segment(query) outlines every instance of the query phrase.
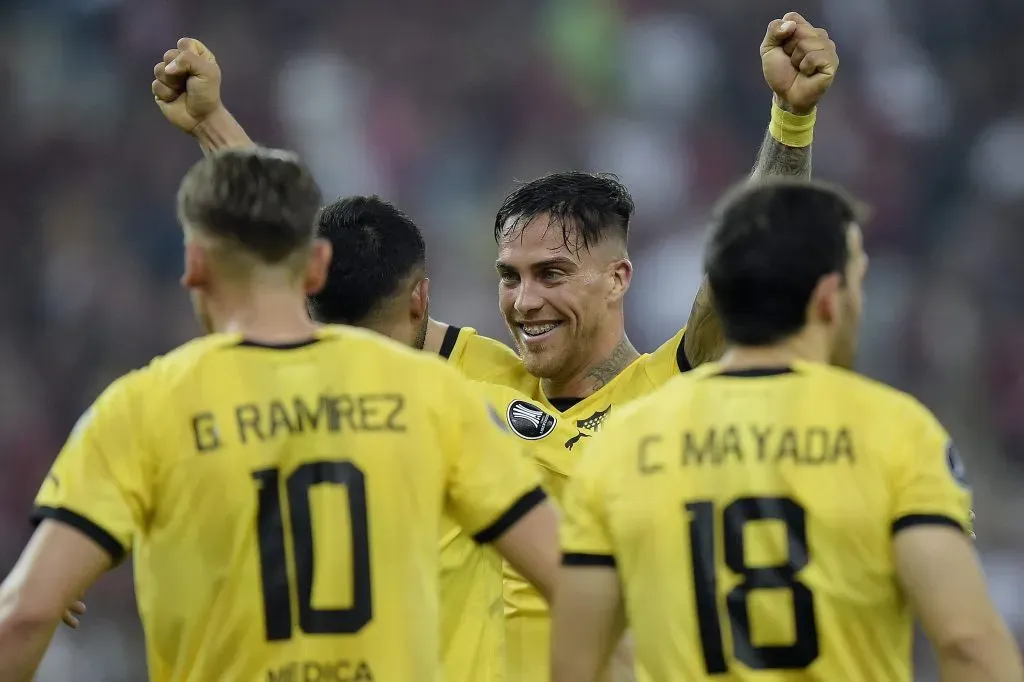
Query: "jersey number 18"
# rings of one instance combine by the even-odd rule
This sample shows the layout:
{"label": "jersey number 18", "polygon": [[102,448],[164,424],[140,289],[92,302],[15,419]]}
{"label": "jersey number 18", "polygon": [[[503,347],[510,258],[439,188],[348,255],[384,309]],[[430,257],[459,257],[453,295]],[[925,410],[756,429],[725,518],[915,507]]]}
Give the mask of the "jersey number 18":
{"label": "jersey number 18", "polygon": [[[726,566],[743,580],[725,596],[735,658],[752,670],[804,669],[820,655],[813,593],[797,576],[809,563],[805,509],[791,499],[780,497],[749,497],[737,499],[721,511]],[[690,516],[689,527],[698,625],[707,675],[728,673],[718,599],[715,540],[716,511],[713,501],[697,501],[685,504]],[[754,645],[751,634],[749,599],[752,590],[783,589],[791,591],[796,640],[790,645]],[[784,523],[788,549],[788,560],[781,565],[752,567],[746,563],[744,528],[749,521],[778,520]]]}
{"label": "jersey number 18", "polygon": [[[350,461],[316,461],[302,464],[286,479],[285,488],[289,510],[300,630],[307,634],[355,634],[373,619],[365,479],[364,473]],[[343,609],[316,609],[312,605],[314,554],[310,498],[310,488],[322,484],[346,486],[351,527],[351,545],[353,598],[351,607]],[[254,472],[253,476],[259,484],[257,525],[267,642],[291,639],[293,627],[290,584],[286,553],[279,470],[271,468]]]}

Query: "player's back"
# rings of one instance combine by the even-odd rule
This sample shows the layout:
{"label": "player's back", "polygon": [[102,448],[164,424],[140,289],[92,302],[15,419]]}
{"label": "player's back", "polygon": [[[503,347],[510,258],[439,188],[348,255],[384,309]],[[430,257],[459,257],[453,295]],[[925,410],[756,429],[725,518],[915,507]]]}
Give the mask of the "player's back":
{"label": "player's back", "polygon": [[[145,626],[151,675],[155,680],[432,680],[438,669],[438,535],[453,452],[463,449],[461,427],[459,413],[446,417],[441,410],[465,407],[454,373],[435,360],[355,329],[325,328],[307,345],[271,347],[247,343],[234,336],[219,335],[192,342],[131,377],[146,458],[144,475],[154,496],[135,544],[138,599]],[[480,477],[462,483],[484,495]]]}
{"label": "player's back", "polygon": [[[931,415],[911,397],[847,372],[817,364],[797,363],[788,369],[728,373],[713,364],[678,378],[653,395],[628,407],[603,437],[597,461],[583,473],[596,515],[602,515],[625,591],[639,661],[654,680],[830,681],[910,680],[911,617],[896,584],[891,541],[895,529],[918,522],[968,525],[969,497],[946,466],[948,437]],[[583,534],[567,544],[590,542]]]}

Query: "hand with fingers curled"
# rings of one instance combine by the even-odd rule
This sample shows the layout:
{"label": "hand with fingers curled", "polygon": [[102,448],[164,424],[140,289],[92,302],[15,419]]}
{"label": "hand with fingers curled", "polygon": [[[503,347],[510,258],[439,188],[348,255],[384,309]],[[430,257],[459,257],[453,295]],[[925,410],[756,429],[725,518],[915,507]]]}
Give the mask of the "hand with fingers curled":
{"label": "hand with fingers curled", "polygon": [[221,73],[214,54],[200,41],[192,38],[181,38],[175,48],[167,51],[160,62],[154,66],[154,78],[152,90],[156,103],[166,118],[178,128],[190,134],[195,134],[197,128],[205,121],[223,109],[220,93]]}
{"label": "hand with fingers curled", "polygon": [[80,624],[80,617],[86,613],[86,606],[84,602],[79,600],[72,604],[64,613],[62,619],[67,626],[73,629],[77,629]]}
{"label": "hand with fingers curled", "polygon": [[825,29],[817,28],[796,12],[790,12],[770,23],[760,49],[764,77],[782,108],[794,114],[801,115],[810,113],[830,86],[837,72],[839,61],[835,43],[830,39]]}

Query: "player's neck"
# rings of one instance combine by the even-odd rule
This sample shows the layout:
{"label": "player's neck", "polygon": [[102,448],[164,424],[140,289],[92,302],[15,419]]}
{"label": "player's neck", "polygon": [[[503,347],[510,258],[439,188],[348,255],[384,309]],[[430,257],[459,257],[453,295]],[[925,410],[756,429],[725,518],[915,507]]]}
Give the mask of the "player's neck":
{"label": "player's neck", "polygon": [[282,292],[269,291],[231,297],[227,300],[209,301],[208,310],[215,332],[236,333],[249,340],[269,344],[289,343],[309,339],[315,334],[317,326],[310,318],[303,298],[290,291]]}
{"label": "player's neck", "polygon": [[756,368],[786,367],[797,361],[828,362],[828,346],[808,336],[797,335],[779,343],[766,346],[729,346],[719,363],[725,370],[740,370]]}
{"label": "player's neck", "polygon": [[597,391],[616,377],[630,364],[639,357],[639,353],[622,332],[615,343],[595,353],[595,359],[569,377],[556,379],[542,379],[542,389],[548,398],[558,398],[562,397],[585,398]]}

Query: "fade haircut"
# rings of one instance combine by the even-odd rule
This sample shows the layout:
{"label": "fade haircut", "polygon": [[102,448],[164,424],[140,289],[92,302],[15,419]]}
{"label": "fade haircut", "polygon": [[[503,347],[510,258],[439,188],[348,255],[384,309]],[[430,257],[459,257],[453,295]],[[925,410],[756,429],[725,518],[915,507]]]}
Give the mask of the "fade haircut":
{"label": "fade haircut", "polygon": [[256,148],[252,149],[235,149],[217,152],[196,163],[183,178],[178,195],[178,214],[183,223],[207,234],[231,247],[240,249],[266,264],[278,264],[311,244],[315,235],[315,217],[322,200],[319,189],[310,172],[294,153],[280,150]]}
{"label": "fade haircut", "polygon": [[326,285],[319,293],[309,296],[310,312],[317,321],[325,323],[359,325],[379,309],[382,303],[394,295],[414,271],[425,269],[425,243],[419,230],[409,217],[390,203],[376,196],[356,196],[341,199],[323,208],[316,221],[319,236],[330,241],[333,251]]}
{"label": "fade haircut", "polygon": [[705,253],[705,268],[727,342],[749,346],[764,346],[780,341],[796,333],[805,326],[810,297],[821,278],[835,272],[844,278],[849,255],[848,230],[863,219],[865,210],[840,189],[816,182],[775,180],[741,187],[726,197],[716,211],[710,240]]}
{"label": "fade haircut", "polygon": [[611,236],[619,237],[625,242],[628,236],[629,224],[635,209],[633,200],[625,186],[612,174],[571,171],[550,174],[521,185],[507,197],[499,209],[494,224],[494,237],[497,242],[520,235],[527,224],[536,217],[546,214],[550,217],[550,225],[561,230],[564,244],[572,251],[587,249]]}

